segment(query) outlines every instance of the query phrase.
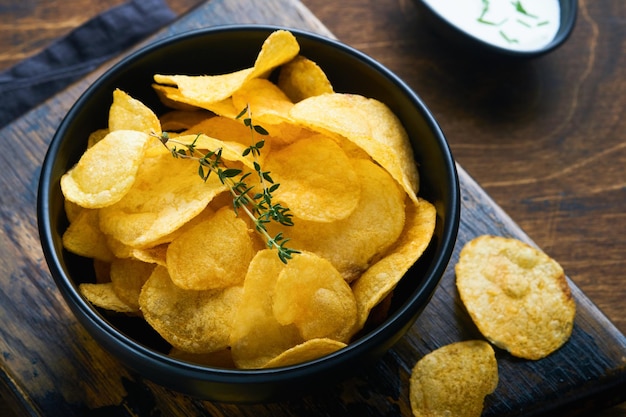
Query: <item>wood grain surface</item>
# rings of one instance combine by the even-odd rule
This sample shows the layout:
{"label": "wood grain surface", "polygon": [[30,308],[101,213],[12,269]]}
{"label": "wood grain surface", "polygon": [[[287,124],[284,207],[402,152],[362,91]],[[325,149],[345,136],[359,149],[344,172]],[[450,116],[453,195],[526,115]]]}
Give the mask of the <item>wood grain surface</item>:
{"label": "wood grain surface", "polygon": [[[442,41],[424,25],[412,1],[372,0],[332,2],[321,0],[302,1],[337,38],[379,60],[414,88],[434,113],[447,136],[463,174],[465,218],[459,243],[475,233],[495,228],[532,240],[564,266],[582,303],[575,340],[581,340],[561,353],[571,361],[539,364],[540,371],[553,376],[561,371],[570,384],[586,359],[601,366],[613,366],[625,357],[609,322],[597,318],[595,303],[623,334],[626,329],[623,300],[626,295],[624,218],[626,214],[626,69],[626,4],[620,0],[579,1],[580,11],[576,29],[566,44],[549,55],[527,62],[509,62],[474,56]],[[41,415],[78,415],[77,404],[100,410],[137,400],[138,391],[148,390],[147,400],[157,402],[162,415],[183,415],[180,410],[195,411],[195,415],[252,415],[270,411],[277,415],[302,415],[308,413],[297,404],[273,409],[259,408],[239,409],[185,399],[124,372],[79,329],[56,292],[39,252],[33,206],[37,170],[54,127],[88,80],[46,104],[45,113],[34,113],[4,131],[2,142],[7,147],[7,136],[32,138],[39,147],[18,148],[24,152],[2,153],[2,218],[5,234],[1,242],[0,278],[3,301],[20,299],[27,304],[35,294],[47,294],[47,305],[37,305],[19,310],[0,309],[3,360],[16,374],[3,373],[4,385],[14,388],[9,399],[40,408]],[[0,7],[0,69],[29,56],[90,17],[122,1],[79,1],[5,1]],[[411,360],[446,341],[412,333],[373,370],[341,387],[341,394],[350,393],[348,404],[332,413],[330,403],[319,406],[330,415],[362,410],[373,415],[407,415],[406,378]],[[243,21],[291,22],[301,26],[304,19],[313,30],[326,30],[302,8],[275,9],[284,2],[270,1],[241,9],[216,0],[218,12],[187,25],[207,25],[227,14]],[[520,388],[531,383],[537,369],[520,370],[511,359],[502,358],[505,375],[516,373],[522,381]],[[505,396],[492,399],[484,415],[515,415]],[[433,301],[441,302],[455,296],[449,273]],[[381,382],[376,390],[361,385],[366,380],[395,372],[402,378]],[[97,372],[82,376],[83,366],[70,363],[72,357],[98,364]],[[569,391],[569,396],[592,391],[599,375]],[[173,0],[169,3],[180,13],[196,5],[196,1]],[[626,416],[625,404],[592,415]],[[416,324],[423,329],[434,325],[428,313]],[[592,346],[603,354],[601,361],[582,348]],[[78,344],[67,346],[59,342],[68,337],[79,337]],[[445,337],[450,341],[468,335],[453,332]],[[533,390],[523,393],[511,391],[508,396],[533,395]],[[33,340],[22,337],[26,326],[32,334]],[[502,210],[481,193],[484,188]],[[42,335],[53,330],[53,344]],[[358,403],[356,393],[370,397]],[[49,122],[42,128],[40,116]],[[15,212],[30,206],[26,214]],[[587,345],[589,334],[597,337]],[[330,394],[324,401],[338,400]]]}

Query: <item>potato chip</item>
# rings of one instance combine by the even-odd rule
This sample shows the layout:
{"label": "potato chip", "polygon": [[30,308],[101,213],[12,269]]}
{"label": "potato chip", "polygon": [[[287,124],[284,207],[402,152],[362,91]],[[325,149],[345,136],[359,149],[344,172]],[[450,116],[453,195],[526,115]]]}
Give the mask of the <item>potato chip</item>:
{"label": "potato chip", "polygon": [[[226,74],[194,76],[186,75],[172,75],[156,74],[153,79],[159,84],[177,87],[181,94],[176,100],[212,110],[211,105],[228,99],[250,79],[265,76],[273,69],[287,62],[297,55],[299,51],[299,46],[294,36],[289,31],[279,30],[272,33],[265,41],[256,59],[253,67],[240,70]],[[168,93],[168,98],[172,98],[174,93]]]}
{"label": "potato chip", "polygon": [[87,147],[89,148],[91,147],[104,138],[111,131],[107,128],[102,128],[104,129],[98,129],[94,131],[89,135],[87,143]]}
{"label": "potato chip", "polygon": [[324,71],[313,61],[300,55],[281,67],[277,84],[280,89],[286,94],[293,103],[295,103],[310,97],[334,92],[333,88]]}
{"label": "potato chip", "polygon": [[156,84],[155,82],[152,87],[162,104],[164,104],[167,108],[182,111],[188,111],[190,112],[204,110],[209,110],[207,109],[203,109],[202,104],[188,98],[183,95],[178,88],[172,86]]}
{"label": "potato chip", "polygon": [[153,84],[153,88],[162,103],[168,107],[173,109],[177,109],[187,111],[208,110],[217,115],[228,117],[235,119],[239,112],[234,106],[231,97],[215,102],[204,102],[184,95],[178,88],[165,85]]}
{"label": "potato chip", "polygon": [[[419,199],[417,203],[413,202],[407,205],[406,223],[403,231],[399,239],[396,243],[382,259],[374,264],[366,271],[352,284],[352,288],[358,308],[358,328],[362,328],[367,320],[373,307],[377,305],[388,296],[414,263],[419,259],[428,246],[432,238],[436,223],[436,209],[432,204],[423,199]],[[417,279],[420,277],[407,277],[407,279]]]}
{"label": "potato chip", "polygon": [[262,147],[260,155],[257,155],[257,162],[264,163],[266,155],[270,153],[274,142],[280,143],[280,138],[275,137],[268,135],[259,136],[256,132],[254,134],[249,127],[244,125],[244,121],[220,116],[216,116],[205,119],[199,123],[194,125],[182,133],[185,135],[202,134],[214,138],[229,146],[233,152],[240,152],[236,157],[233,155],[230,160],[243,162],[248,168],[253,168],[253,163],[254,158],[251,154],[245,157],[241,157],[244,149],[263,140],[264,144]]}
{"label": "potato chip", "polygon": [[130,246],[124,244],[110,235],[105,235],[107,245],[112,252],[115,258],[119,258],[122,259],[127,258],[131,258],[134,248]]}
{"label": "potato chip", "polygon": [[410,380],[410,400],[412,412],[415,417],[453,416],[458,417],[481,417],[485,397],[495,391],[498,383],[498,369],[494,351],[487,342],[478,340],[465,341],[453,343],[439,348],[421,358],[412,369]]}
{"label": "potato chip", "polygon": [[134,183],[139,167],[148,144],[153,140],[149,135],[140,132],[125,130],[119,130],[110,133],[85,152],[81,157],[78,163],[61,177],[61,187],[65,198],[83,207],[90,208],[99,208],[111,205],[122,199]]}
{"label": "potato chip", "polygon": [[[213,113],[203,110],[194,110],[190,111],[180,110],[172,110],[158,117],[163,131],[170,132],[179,132],[187,130],[209,118],[213,118]],[[206,132],[195,132],[198,133],[208,133]]]}
{"label": "potato chip", "polygon": [[242,298],[234,317],[233,326],[230,341],[233,359],[238,368],[261,368],[271,360],[292,347],[304,342],[295,325],[283,326],[275,318],[272,307],[272,293],[279,275],[285,266],[279,259],[273,250],[266,249],[257,253],[251,262],[244,282]]}
{"label": "potato chip", "polygon": [[138,100],[133,98],[128,94],[122,90],[116,89],[113,93],[113,102],[109,111],[109,119],[108,126],[110,131],[123,130],[131,130],[151,134],[161,135],[161,125],[157,116],[153,113],[151,109]]}
{"label": "potato chip", "polygon": [[[398,239],[404,227],[405,217],[405,194],[387,172],[370,160],[357,160],[351,161],[360,181],[352,186],[361,187],[361,194],[358,206],[348,218],[328,223],[316,222],[295,218],[293,226],[282,230],[290,238],[289,245],[294,248],[313,252],[331,261],[349,283],[359,276]],[[274,227],[270,225],[270,230],[275,231]]]}
{"label": "potato chip", "polygon": [[255,123],[259,123],[264,126],[268,124],[277,124],[285,122],[290,122],[289,112],[294,105],[290,100],[275,84],[268,80],[259,78],[255,78],[248,81],[232,95],[234,108],[242,109],[249,105],[250,111],[254,118]]}
{"label": "potato chip", "polygon": [[236,286],[221,290],[214,290],[198,291],[181,289],[172,283],[166,268],[157,266],[143,287],[139,299],[140,308],[147,322],[167,341],[174,347],[192,353],[207,353],[223,350],[228,347],[234,312],[240,303],[242,292],[241,287]]}
{"label": "potato chip", "polygon": [[318,133],[307,128],[290,122],[285,122],[272,125],[267,124],[263,126],[270,135],[264,137],[270,145],[276,144],[278,146],[291,144],[299,140],[318,134]]}
{"label": "potato chip", "polygon": [[278,151],[271,153],[265,161],[265,167],[270,173],[275,182],[281,185],[274,194],[275,198],[289,207],[292,213],[300,219],[321,222],[330,222],[347,218],[356,208],[360,201],[361,189],[357,175],[345,153],[334,141],[322,135],[317,135],[310,138],[300,140]]}
{"label": "potato chip", "polygon": [[77,218],[79,213],[84,210],[84,208],[73,202],[69,200],[65,199],[64,200],[64,209],[68,222],[71,223]]}
{"label": "potato chip", "polygon": [[64,248],[73,253],[82,256],[109,262],[113,260],[114,256],[107,243],[106,237],[99,228],[99,217],[98,210],[88,209],[82,209],[73,220],[63,234],[62,239]]}
{"label": "potato chip", "polygon": [[273,313],[279,323],[283,325],[294,324],[299,330],[304,340],[327,338],[347,343],[354,332],[357,315],[356,303],[351,289],[340,274],[329,261],[311,253],[303,252],[289,261],[279,275],[275,285],[272,306]]}
{"label": "potato chip", "polygon": [[[177,92],[178,96],[175,101],[187,103],[204,108],[210,104],[229,99],[233,92],[240,88],[253,73],[253,68],[249,68],[226,74],[197,76],[187,75],[171,75],[155,74],[154,79],[157,83],[172,87],[177,87]],[[170,98],[174,97],[174,91],[171,91],[166,95]]]}
{"label": "potato chip", "polygon": [[312,129],[324,132],[332,132],[343,136],[363,149],[377,162],[390,173],[393,178],[402,186],[410,197],[415,201],[417,197],[419,177],[408,136],[399,119],[386,105],[377,100],[353,94],[343,94],[335,93],[310,97],[295,104],[291,110],[290,115],[292,119]]}
{"label": "potato chip", "polygon": [[135,308],[121,300],[113,289],[113,284],[109,282],[107,283],[83,283],[79,285],[79,292],[94,306],[118,313],[124,313],[128,314],[136,312]]}
{"label": "potato chip", "polygon": [[347,346],[347,344],[331,339],[322,338],[308,340],[285,351],[265,364],[262,368],[273,368],[292,365],[320,358],[335,352]]}
{"label": "potato chip", "polygon": [[[137,248],[130,246],[124,244],[111,236],[106,235],[106,241],[108,246],[111,250],[116,258],[121,259],[133,259],[148,263],[158,264],[164,266],[166,264],[165,259],[167,248],[169,241],[173,240],[174,236],[179,234],[175,233],[183,230],[194,220],[192,220],[170,235],[166,238],[162,238],[168,242],[151,247],[141,248]],[[169,236],[173,236],[170,240]]]}
{"label": "potato chip", "polygon": [[[242,162],[245,165],[254,170],[254,161],[251,155],[246,157],[242,155],[246,147],[248,147],[238,142],[229,141],[217,139],[200,133],[201,134],[195,134],[178,136],[170,142],[178,148],[186,149],[186,145],[193,145],[198,150],[205,150],[205,155],[209,151],[216,152],[221,149],[221,157],[228,161]],[[197,157],[202,157],[199,153]]]}
{"label": "potato chip", "polygon": [[157,265],[166,266],[166,255],[169,244],[165,243],[149,248],[145,248],[141,249],[133,248],[130,254],[131,258],[147,263],[155,264]]}
{"label": "potato chip", "polygon": [[110,277],[112,285],[114,291],[121,301],[134,309],[134,311],[139,311],[139,296],[143,286],[155,268],[155,264],[150,264],[132,259],[116,259],[111,263],[110,272]]}
{"label": "potato chip", "polygon": [[541,359],[561,347],[569,338],[572,332],[575,314],[575,305],[562,266],[541,251],[514,238],[484,235],[472,240],[463,247],[456,267],[456,283],[461,299],[474,322],[483,335],[492,343],[518,357],[534,360]]}
{"label": "potato chip", "polygon": [[214,216],[190,229],[172,241],[169,245],[166,256],[166,264],[172,280],[176,286],[184,289],[203,290],[223,288],[242,284],[246,274],[248,265],[254,255],[254,245],[249,235],[247,225],[244,221],[237,217],[231,208],[225,207],[216,212]]}
{"label": "potato chip", "polygon": [[204,183],[198,176],[197,161],[173,158],[170,154],[162,154],[151,158],[144,159],[134,185],[119,202],[100,210],[100,227],[103,232],[110,235],[126,245],[138,248],[152,247],[167,241],[167,237],[204,210],[208,203],[218,194],[227,189],[214,174]]}
{"label": "potato chip", "polygon": [[244,125],[243,121],[221,116],[213,116],[215,117],[206,118],[191,126],[182,133],[189,135],[198,134],[203,134],[223,141],[236,142],[247,147],[251,145],[252,138],[250,128]]}
{"label": "potato chip", "polygon": [[[201,223],[214,215],[215,211],[209,204],[200,213],[184,223],[179,227],[155,241],[153,244],[146,247],[133,247],[130,253],[130,257],[134,257],[138,250],[143,250],[145,254],[150,250],[154,250],[155,256],[158,252],[160,247],[165,247],[176,238],[190,229]],[[208,203],[210,204],[219,199],[221,195],[229,196],[229,194],[223,192],[222,194],[218,194]],[[166,260],[164,256],[162,260]],[[221,205],[217,207],[224,207]]]}
{"label": "potato chip", "polygon": [[269,35],[264,42],[254,64],[254,72],[251,78],[264,77],[268,76],[270,71],[277,67],[290,61],[298,55],[300,47],[295,37],[291,32],[284,30],[276,30]]}

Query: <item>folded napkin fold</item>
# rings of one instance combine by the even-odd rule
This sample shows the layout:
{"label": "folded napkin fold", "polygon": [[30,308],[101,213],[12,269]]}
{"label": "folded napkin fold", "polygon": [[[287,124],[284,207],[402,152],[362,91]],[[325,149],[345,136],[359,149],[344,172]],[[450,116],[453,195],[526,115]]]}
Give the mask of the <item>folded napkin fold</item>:
{"label": "folded napkin fold", "polygon": [[72,82],[92,71],[98,66],[175,19],[176,15],[163,0],[133,0],[102,13],[83,24],[36,55],[19,63],[0,74],[0,128],[62,89]]}

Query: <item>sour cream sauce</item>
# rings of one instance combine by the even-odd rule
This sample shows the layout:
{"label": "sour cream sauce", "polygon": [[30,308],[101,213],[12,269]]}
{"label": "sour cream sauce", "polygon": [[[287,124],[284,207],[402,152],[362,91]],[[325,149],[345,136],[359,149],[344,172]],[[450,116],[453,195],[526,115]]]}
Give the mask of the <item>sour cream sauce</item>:
{"label": "sour cream sauce", "polygon": [[484,41],[497,46],[513,50],[527,51],[537,49],[547,45],[555,36],[560,26],[560,8],[558,0],[423,0],[432,9],[449,22],[469,34]]}

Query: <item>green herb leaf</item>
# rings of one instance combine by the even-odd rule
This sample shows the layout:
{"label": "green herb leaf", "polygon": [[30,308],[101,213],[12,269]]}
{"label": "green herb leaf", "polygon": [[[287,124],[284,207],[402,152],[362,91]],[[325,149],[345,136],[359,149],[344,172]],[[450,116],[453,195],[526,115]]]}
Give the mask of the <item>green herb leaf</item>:
{"label": "green herb leaf", "polygon": [[517,1],[511,3],[515,8],[517,12],[518,12],[532,18],[538,18],[538,16],[528,13],[522,4],[521,0],[517,0]]}
{"label": "green herb leaf", "polygon": [[253,127],[256,133],[260,134],[261,135],[269,135],[269,132],[262,127],[263,126],[258,125],[254,125]]}
{"label": "green herb leaf", "polygon": [[225,178],[232,178],[240,174],[241,174],[242,170],[238,169],[230,168],[225,170],[224,170],[222,174]]}

